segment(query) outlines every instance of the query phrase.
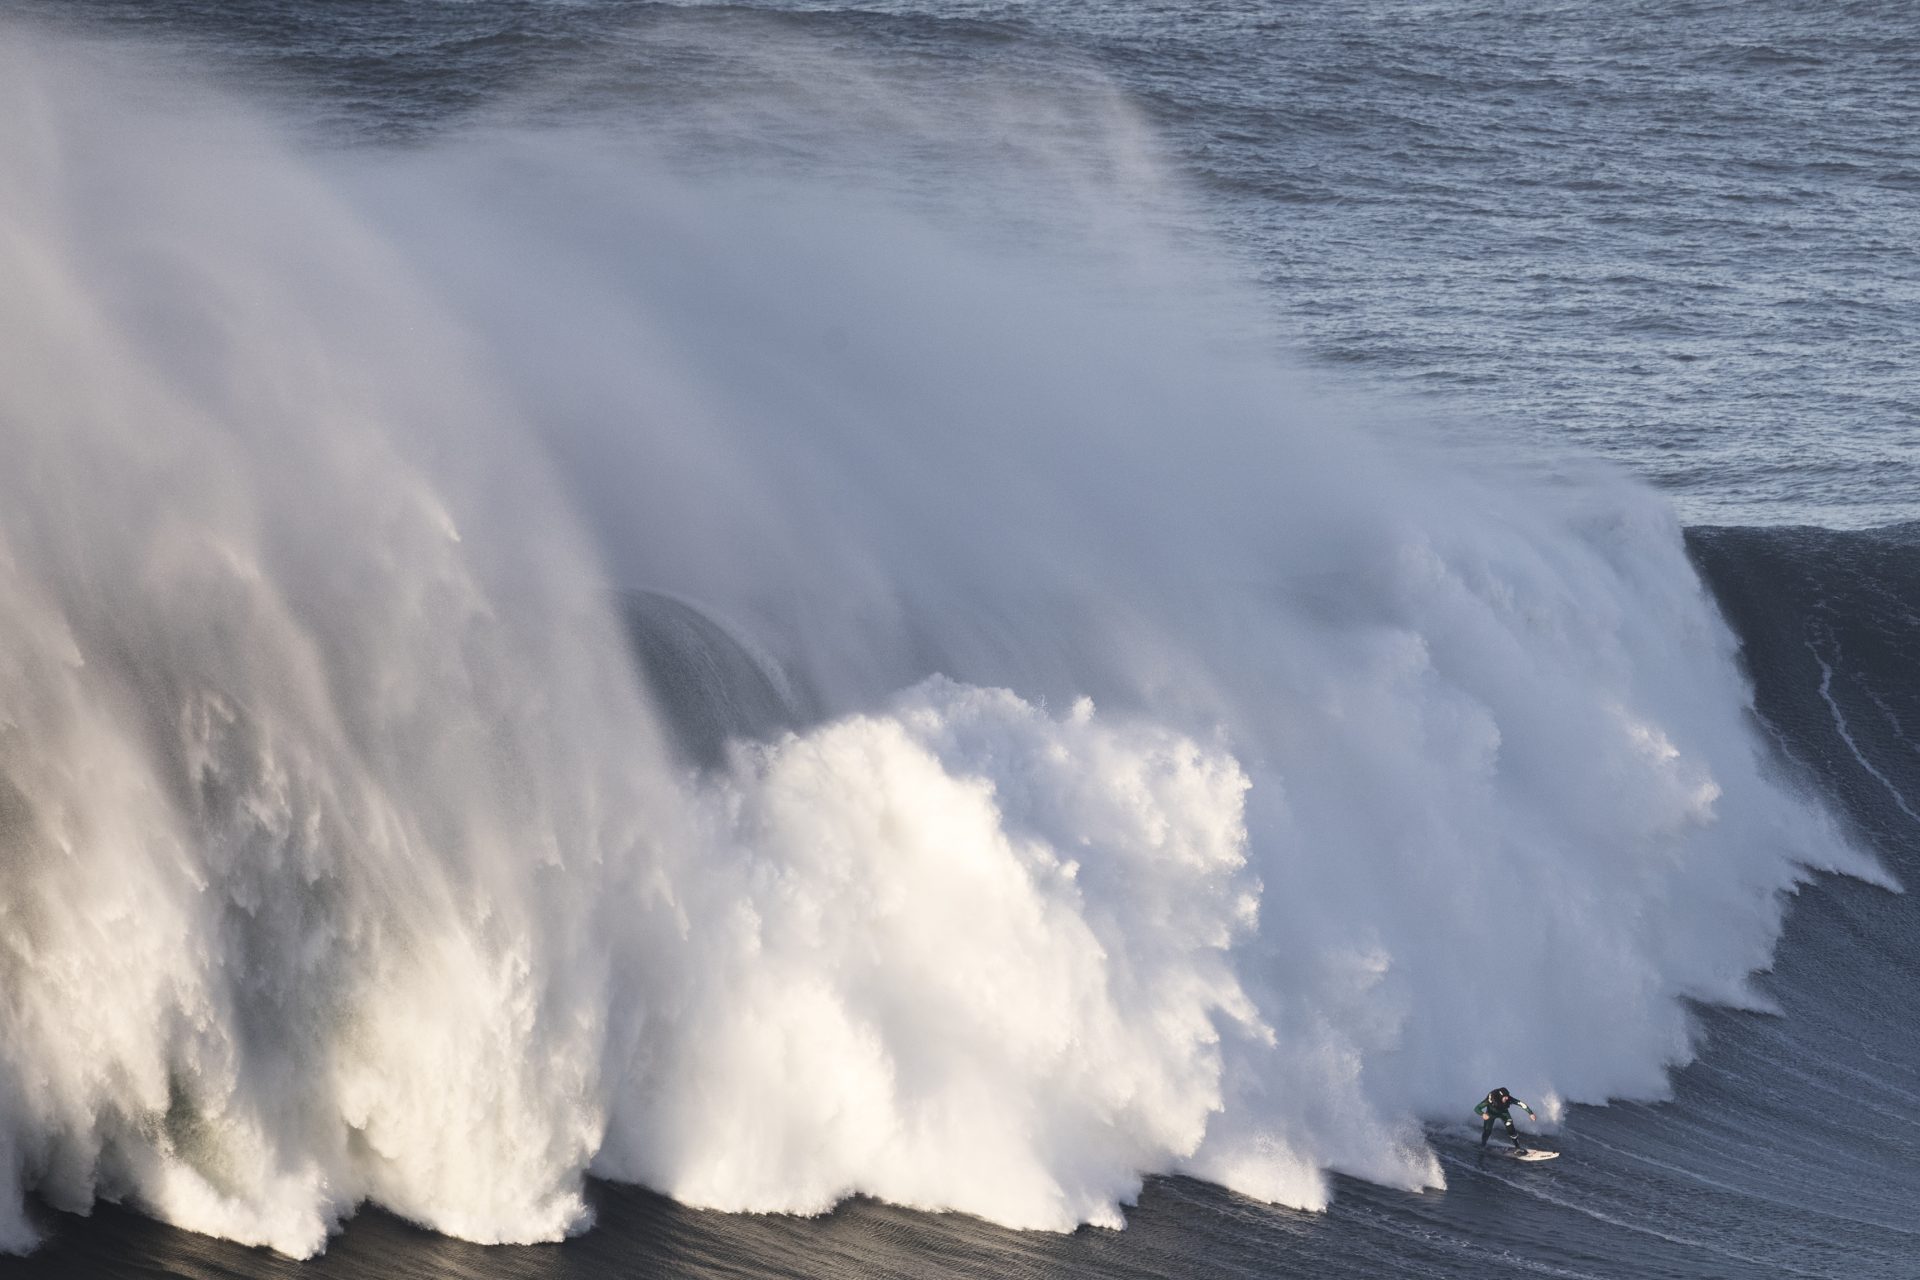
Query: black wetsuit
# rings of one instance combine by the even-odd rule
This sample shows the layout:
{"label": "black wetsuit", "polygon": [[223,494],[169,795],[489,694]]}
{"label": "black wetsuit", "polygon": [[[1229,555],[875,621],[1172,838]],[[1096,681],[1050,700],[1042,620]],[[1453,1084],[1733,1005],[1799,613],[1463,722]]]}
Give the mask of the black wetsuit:
{"label": "black wetsuit", "polygon": [[1516,1149],[1521,1149],[1520,1137],[1510,1114],[1510,1107],[1517,1105],[1534,1117],[1530,1107],[1504,1090],[1496,1090],[1489,1093],[1475,1108],[1475,1113],[1483,1118],[1483,1127],[1481,1145],[1485,1146],[1491,1135],[1496,1119],[1503,1124],[1507,1135]]}

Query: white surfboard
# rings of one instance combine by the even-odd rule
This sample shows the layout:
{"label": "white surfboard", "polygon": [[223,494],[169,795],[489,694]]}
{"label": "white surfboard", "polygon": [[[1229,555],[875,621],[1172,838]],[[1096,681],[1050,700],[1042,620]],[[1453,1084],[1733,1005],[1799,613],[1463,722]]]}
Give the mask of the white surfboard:
{"label": "white surfboard", "polygon": [[1538,1149],[1529,1149],[1511,1153],[1514,1158],[1519,1160],[1533,1162],[1549,1160],[1557,1158],[1562,1153]]}

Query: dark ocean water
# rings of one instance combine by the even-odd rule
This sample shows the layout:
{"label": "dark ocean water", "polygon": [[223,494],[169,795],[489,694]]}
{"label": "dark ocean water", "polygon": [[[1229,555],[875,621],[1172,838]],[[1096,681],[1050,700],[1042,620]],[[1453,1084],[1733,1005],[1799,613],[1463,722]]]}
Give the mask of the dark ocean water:
{"label": "dark ocean water", "polygon": [[[1742,644],[1759,721],[1789,770],[1904,884],[1920,877],[1920,523],[1920,336],[1920,16],[1906,3],[1478,4],[1244,0],[1240,2],[812,5],[218,3],[72,0],[15,6],[71,28],[175,47],[294,116],[318,146],[401,156],[460,131],[523,118],[639,121],[688,164],[891,165],[885,149],[836,153],[851,127],[886,135],[823,85],[814,117],[723,110],[780,50],[830,51],[939,105],[999,83],[1082,86],[1123,100],[1180,186],[1163,211],[1170,235],[1224,246],[1231,273],[1254,280],[1291,352],[1332,381],[1499,423],[1519,448],[1601,457],[1665,490],[1688,525],[1688,550]],[[1027,1233],[857,1199],[822,1218],[706,1214],[638,1189],[597,1183],[595,1229],[562,1245],[487,1248],[449,1240],[369,1209],[308,1263],[182,1232],[108,1205],[87,1220],[43,1211],[46,1244],[0,1271],[25,1276],[1280,1276],[1905,1277],[1920,1272],[1920,903],[1859,882],[1823,876],[1800,890],[1763,991],[1778,1012],[1694,1009],[1704,1048],[1664,1102],[1571,1107],[1554,1141],[1566,1158],[1538,1168],[1481,1155],[1465,1125],[1430,1131],[1448,1187],[1418,1195],[1339,1176],[1326,1214],[1277,1209],[1186,1178],[1151,1180],[1123,1232]],[[975,164],[983,142],[961,126],[928,163]],[[742,717],[775,695],[721,670]]]}

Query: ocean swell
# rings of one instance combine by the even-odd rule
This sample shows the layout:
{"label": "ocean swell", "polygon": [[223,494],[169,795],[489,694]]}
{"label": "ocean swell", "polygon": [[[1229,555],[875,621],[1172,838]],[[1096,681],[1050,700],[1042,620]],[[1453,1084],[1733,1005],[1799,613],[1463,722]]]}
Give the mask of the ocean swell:
{"label": "ocean swell", "polygon": [[[480,130],[401,157],[310,153],[229,98],[168,82],[166,60],[9,30],[1,56],[0,345],[0,1244],[33,1246],[28,1194],[73,1211],[108,1196],[187,1227],[308,1256],[363,1201],[473,1241],[549,1240],[585,1227],[588,1171],[724,1209],[817,1212],[857,1192],[1041,1229],[1118,1223],[1146,1173],[1182,1170],[1292,1206],[1324,1206],[1329,1169],[1414,1188],[1442,1182],[1421,1131],[1504,1081],[1553,1119],[1563,1101],[1656,1096],[1694,1046],[1683,998],[1746,1004],[1805,867],[1878,875],[1772,768],[1754,737],[1734,649],[1658,500],[1605,475],[1549,482],[1485,460],[1447,462],[1418,432],[1374,430],[1199,317],[1228,302],[1144,226],[1107,227],[1130,266],[1095,280],[1049,251],[1083,232],[1052,188],[1013,224],[960,229],[877,190],[822,189],[789,176],[696,177],[602,126]],[[1116,119],[1093,171],[1120,185],[1151,180],[1136,120]],[[1031,138],[1015,193],[1087,157],[1083,136],[1056,151]],[[714,692],[660,687],[667,630]],[[1064,185],[1124,211],[1127,196],[1074,169]]]}

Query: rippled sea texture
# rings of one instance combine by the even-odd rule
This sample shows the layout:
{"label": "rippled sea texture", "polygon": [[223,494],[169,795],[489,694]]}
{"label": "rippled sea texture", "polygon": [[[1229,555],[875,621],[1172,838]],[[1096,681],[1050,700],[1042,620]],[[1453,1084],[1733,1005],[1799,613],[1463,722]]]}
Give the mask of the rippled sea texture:
{"label": "rippled sea texture", "polygon": [[409,137],[450,127],[536,85],[566,84],[572,109],[673,120],[750,68],[713,52],[716,34],[743,48],[772,39],[874,56],[934,103],[954,84],[993,74],[1032,84],[1105,77],[1137,104],[1200,194],[1202,233],[1230,241],[1306,354],[1361,379],[1444,396],[1449,410],[1514,423],[1549,454],[1571,442],[1658,481],[1692,521],[1863,526],[1911,517],[1920,501],[1920,377],[1913,360],[1920,297],[1920,32],[1901,0],[1823,5],[1793,2],[1504,4],[1351,0],[1154,4],[1048,0],[1016,5],[917,3],[708,6],[546,3],[245,5],[83,0],[57,8],[127,30],[212,46],[261,83],[305,92],[331,131]]}

